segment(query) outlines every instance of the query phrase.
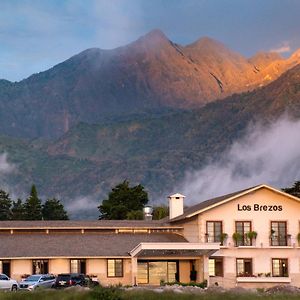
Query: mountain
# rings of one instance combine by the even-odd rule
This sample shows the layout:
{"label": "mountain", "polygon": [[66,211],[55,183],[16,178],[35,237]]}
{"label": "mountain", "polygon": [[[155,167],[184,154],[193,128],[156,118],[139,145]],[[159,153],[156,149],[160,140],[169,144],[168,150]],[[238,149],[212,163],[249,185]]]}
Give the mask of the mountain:
{"label": "mountain", "polygon": [[248,59],[229,49],[221,43],[209,38],[203,38],[187,46],[182,46],[170,41],[160,30],[154,30],[129,45],[111,50],[104,50],[96,48],[86,50],[44,72],[33,75],[19,82],[9,82],[5,80],[0,80],[0,133],[12,136],[26,138],[57,138],[66,132],[73,126],[80,122],[93,123],[100,123],[122,118],[132,114],[137,114],[141,113],[155,115],[163,110],[182,110],[199,108],[207,103],[219,98],[224,98],[234,93],[251,90],[267,84],[277,78],[287,70],[298,64],[300,60],[297,52],[286,60],[274,54],[260,54]]}
{"label": "mountain", "polygon": [[8,153],[9,160],[15,165],[15,171],[7,176],[8,184],[14,185],[14,191],[23,191],[29,188],[31,183],[36,183],[41,194],[49,196],[57,195],[65,201],[70,203],[76,198],[91,195],[99,199],[106,195],[110,188],[121,181],[127,179],[134,183],[143,183],[153,199],[170,191],[181,182],[187,170],[199,169],[208,163],[217,159],[235,141],[245,135],[245,130],[250,123],[255,121],[270,122],[276,120],[283,114],[287,112],[296,119],[300,119],[300,64],[285,73],[279,78],[265,87],[253,91],[235,95],[210,103],[199,109],[171,113],[167,115],[155,116],[142,116],[138,115],[128,120],[109,122],[105,124],[95,124],[79,123],[58,139],[45,143],[40,140],[30,142],[14,138],[2,137],[0,141],[0,151]]}

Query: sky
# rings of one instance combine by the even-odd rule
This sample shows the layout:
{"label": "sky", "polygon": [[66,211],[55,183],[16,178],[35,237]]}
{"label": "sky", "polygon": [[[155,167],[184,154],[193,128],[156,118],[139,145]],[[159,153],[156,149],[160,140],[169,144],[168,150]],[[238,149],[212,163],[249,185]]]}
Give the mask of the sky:
{"label": "sky", "polygon": [[88,48],[97,47],[104,49],[109,49],[124,45],[133,41],[155,28],[161,29],[172,41],[184,45],[188,44],[204,36],[212,37],[222,42],[230,48],[248,57],[259,51],[276,51],[287,57],[300,46],[300,20],[299,16],[300,8],[300,1],[295,0],[152,0],[13,0],[0,0],[0,78],[18,82],[34,73],[46,70],[55,65]]}

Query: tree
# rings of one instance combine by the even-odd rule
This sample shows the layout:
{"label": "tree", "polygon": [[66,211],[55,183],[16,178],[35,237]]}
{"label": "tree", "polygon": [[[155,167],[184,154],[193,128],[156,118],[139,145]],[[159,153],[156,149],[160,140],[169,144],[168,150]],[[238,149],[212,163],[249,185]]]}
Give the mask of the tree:
{"label": "tree", "polygon": [[126,216],[126,219],[131,220],[142,220],[144,217],[143,211],[139,210],[131,210],[133,211],[129,211]]}
{"label": "tree", "polygon": [[69,219],[66,211],[64,208],[63,204],[58,199],[54,198],[52,199],[48,199],[42,207],[42,211],[43,219],[46,220],[67,220]]}
{"label": "tree", "polygon": [[24,220],[25,218],[25,208],[23,203],[21,199],[19,199],[15,202],[14,200],[13,202],[11,212],[12,212],[12,216],[11,219],[14,220]]}
{"label": "tree", "polygon": [[31,190],[30,196],[26,199],[24,206],[25,212],[25,219],[28,220],[42,220],[42,206],[41,201],[38,197],[37,192],[35,185],[32,185]]}
{"label": "tree", "polygon": [[155,206],[157,207],[153,207],[153,220],[159,220],[164,218],[168,216],[169,214],[169,208],[166,206]]}
{"label": "tree", "polygon": [[297,197],[300,198],[300,181],[296,181],[292,186],[293,187],[282,188],[282,192],[283,191],[287,193]]}
{"label": "tree", "polygon": [[7,194],[4,190],[0,190],[0,220],[10,220],[11,218],[11,208],[12,202],[11,197],[10,199],[8,192]]}
{"label": "tree", "polygon": [[98,208],[100,212],[99,219],[114,219],[118,220],[123,219],[127,219],[128,216],[131,217],[135,214],[136,215],[137,213],[130,213],[133,211],[142,211],[144,205],[148,203],[148,195],[144,188],[141,184],[131,187],[129,185],[129,181],[126,180],[121,183],[115,186],[109,194],[107,199],[103,200],[101,205]]}

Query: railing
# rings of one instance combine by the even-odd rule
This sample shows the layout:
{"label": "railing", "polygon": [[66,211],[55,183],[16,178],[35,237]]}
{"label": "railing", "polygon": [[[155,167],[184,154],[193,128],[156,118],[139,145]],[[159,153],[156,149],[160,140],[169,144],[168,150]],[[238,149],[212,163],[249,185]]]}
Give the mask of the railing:
{"label": "railing", "polygon": [[224,241],[222,240],[220,236],[210,236],[207,234],[205,234],[205,242],[208,243],[220,243],[220,245],[224,245]]}
{"label": "railing", "polygon": [[236,247],[241,246],[252,246],[252,240],[254,239],[250,239],[246,234],[241,238],[243,239],[235,241],[235,245]]}
{"label": "railing", "polygon": [[280,236],[275,235],[271,235],[270,240],[270,245],[273,246],[291,246],[291,235],[278,235]]}

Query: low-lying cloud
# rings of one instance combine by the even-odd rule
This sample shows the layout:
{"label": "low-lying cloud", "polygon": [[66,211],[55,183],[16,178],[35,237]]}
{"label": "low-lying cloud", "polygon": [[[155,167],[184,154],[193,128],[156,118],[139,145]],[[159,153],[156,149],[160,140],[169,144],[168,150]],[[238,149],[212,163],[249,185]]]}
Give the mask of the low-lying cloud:
{"label": "low-lying cloud", "polygon": [[8,155],[6,152],[0,154],[0,189],[3,189],[10,190],[7,178],[8,178],[9,174],[11,174],[15,169],[15,165],[9,162],[8,159]]}
{"label": "low-lying cloud", "polygon": [[198,171],[187,173],[181,190],[187,197],[187,204],[198,202],[217,196],[232,192],[259,184],[265,183],[278,188],[289,186],[295,181],[300,179],[300,121],[292,121],[287,117],[283,117],[269,126],[264,126],[260,124],[253,125],[248,128],[246,136],[242,139],[237,141],[222,155],[218,161],[208,165]]}
{"label": "low-lying cloud", "polygon": [[65,207],[69,214],[71,218],[82,219],[95,219],[99,216],[99,212],[97,208],[100,204],[100,202],[97,198],[96,196],[86,196],[82,197],[78,197],[73,200],[70,200],[66,205],[65,203]]}
{"label": "low-lying cloud", "polygon": [[10,173],[11,173],[14,169],[15,168],[13,164],[9,163],[7,159],[7,153],[4,153],[0,154],[0,176],[3,175]]}

